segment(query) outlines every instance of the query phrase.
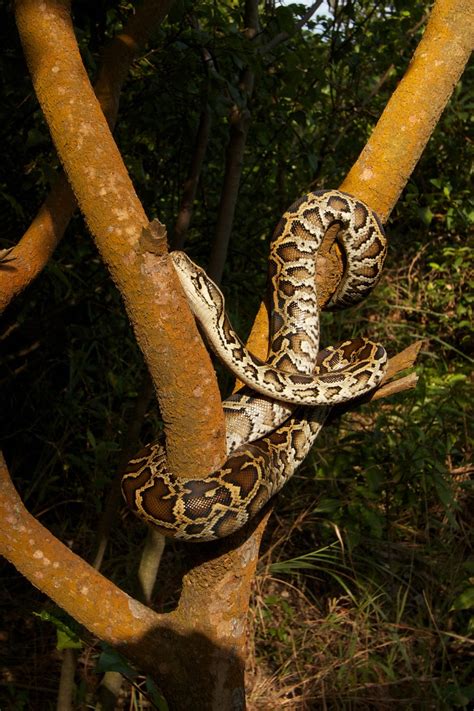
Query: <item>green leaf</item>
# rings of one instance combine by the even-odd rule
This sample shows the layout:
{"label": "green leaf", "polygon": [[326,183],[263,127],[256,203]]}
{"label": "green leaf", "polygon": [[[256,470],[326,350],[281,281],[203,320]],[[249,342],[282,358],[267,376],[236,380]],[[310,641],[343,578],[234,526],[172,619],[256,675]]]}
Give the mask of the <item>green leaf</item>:
{"label": "green leaf", "polygon": [[339,499],[324,498],[320,501],[318,505],[313,511],[315,513],[332,513],[336,511],[341,508],[341,503]]}
{"label": "green leaf", "polygon": [[422,207],[418,208],[418,214],[421,221],[427,226],[429,226],[434,216],[429,206],[424,206],[426,207]]}
{"label": "green leaf", "polygon": [[113,671],[118,672],[130,679],[132,679],[138,676],[137,672],[130,666],[126,659],[110,646],[104,644],[104,648],[97,661],[97,671],[104,673],[108,671]]}
{"label": "green leaf", "polygon": [[33,612],[34,616],[39,617],[42,621],[52,623],[56,629],[57,640],[56,647],[58,650],[71,649],[82,649],[83,644],[77,632],[66,623],[45,610],[43,610],[39,613]]}
{"label": "green leaf", "polygon": [[68,629],[60,629],[56,629],[57,639],[56,647],[58,650],[71,649],[81,649],[83,645],[82,642],[76,634],[72,630]]}
{"label": "green leaf", "polygon": [[451,610],[459,610],[474,609],[474,586],[471,586],[462,592],[455,600],[452,605]]}
{"label": "green leaf", "polygon": [[292,9],[290,7],[280,6],[275,9],[275,15],[277,19],[280,31],[286,31],[291,35],[295,28],[295,21]]}
{"label": "green leaf", "polygon": [[146,682],[146,688],[153,702],[160,711],[169,711],[169,707],[166,700],[159,690],[155,683],[151,678],[147,677]]}

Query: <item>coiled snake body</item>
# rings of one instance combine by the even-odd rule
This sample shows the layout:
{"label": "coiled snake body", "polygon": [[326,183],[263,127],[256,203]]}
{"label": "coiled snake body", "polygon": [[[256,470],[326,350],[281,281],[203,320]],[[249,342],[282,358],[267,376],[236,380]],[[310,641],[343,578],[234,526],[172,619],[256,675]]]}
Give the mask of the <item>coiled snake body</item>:
{"label": "coiled snake body", "polygon": [[160,441],[147,445],[128,465],[122,481],[122,489],[127,503],[141,518],[159,528],[161,532],[184,540],[207,541],[228,535],[244,525],[284,484],[307,455],[331,406],[364,394],[378,385],[383,376],[387,357],[382,345],[360,338],[346,341],[319,352],[319,317],[316,289],[316,255],[326,231],[334,224],[340,225],[339,237],[345,253],[345,270],[339,286],[327,307],[349,306],[363,299],[379,280],[386,251],[386,240],[379,219],[365,204],[338,190],[314,192],[295,202],[282,217],[273,236],[269,261],[272,309],[271,315],[269,359],[264,364],[246,349],[232,327],[225,313],[224,299],[218,287],[183,252],[173,252],[171,256],[191,307],[213,349],[238,378],[260,395],[256,395],[247,389],[223,402],[226,421],[228,458],[223,468],[203,479],[175,477],[167,468],[165,449]]}

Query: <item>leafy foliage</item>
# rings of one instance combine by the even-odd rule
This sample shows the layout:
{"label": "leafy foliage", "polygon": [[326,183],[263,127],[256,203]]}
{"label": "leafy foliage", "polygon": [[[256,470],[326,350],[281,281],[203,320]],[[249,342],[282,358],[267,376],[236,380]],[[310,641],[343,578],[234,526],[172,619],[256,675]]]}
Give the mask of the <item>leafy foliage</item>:
{"label": "leafy foliage", "polygon": [[[473,223],[474,205],[468,190],[472,152],[468,136],[473,114],[468,70],[452,99],[387,227],[392,245],[386,275],[377,293],[352,313],[324,316],[324,337],[327,342],[364,331],[378,337],[394,352],[418,337],[426,339],[417,391],[345,418],[339,426],[325,429],[309,464],[284,491],[272,533],[281,542],[277,550],[269,541],[256,591],[256,609],[262,611],[255,656],[281,686],[277,702],[296,709],[326,697],[327,708],[358,708],[360,698],[381,704],[412,697],[440,708],[466,707],[474,695],[468,679],[473,667],[463,662],[473,628],[473,568],[469,513],[472,508],[469,420],[472,349],[472,266],[467,235]],[[298,4],[261,7],[261,32],[250,46],[242,33],[242,7],[238,3],[180,0],[148,49],[134,65],[122,97],[117,141],[148,215],[166,221],[171,236],[202,110],[207,107],[213,120],[186,250],[204,265],[212,248],[232,105],[250,111],[250,125],[237,208],[223,286],[233,319],[244,336],[264,289],[269,236],[283,210],[307,189],[336,186],[360,151],[384,105],[405,70],[422,31],[428,2],[354,0],[338,5],[335,15],[314,17],[308,30],[295,28],[306,8]],[[4,369],[0,378],[2,446],[23,499],[40,520],[84,556],[92,556],[103,500],[112,482],[143,367],[121,303],[78,215],[41,277],[5,313],[0,340]],[[27,227],[46,194],[58,163],[31,87],[7,2],[0,2],[2,104],[0,130],[4,152],[0,170],[1,248],[12,246]],[[132,4],[108,0],[75,4],[74,18],[84,59],[93,77],[99,61],[98,48],[121,27]],[[141,534],[138,524],[128,519],[117,527],[104,572],[126,586],[132,577]],[[141,428],[144,441],[156,434],[160,415],[151,407]],[[249,64],[255,73],[255,91],[250,99],[241,88],[241,70]],[[28,708],[28,693],[11,683],[5,699]],[[11,587],[22,587],[9,567],[1,575]],[[46,651],[51,641],[35,628],[40,647]],[[180,560],[180,548],[174,544],[169,555]],[[23,666],[12,663],[13,681]],[[43,604],[31,596],[30,610]],[[272,45],[282,31],[289,38]],[[317,635],[306,634],[311,625],[317,626]]]}

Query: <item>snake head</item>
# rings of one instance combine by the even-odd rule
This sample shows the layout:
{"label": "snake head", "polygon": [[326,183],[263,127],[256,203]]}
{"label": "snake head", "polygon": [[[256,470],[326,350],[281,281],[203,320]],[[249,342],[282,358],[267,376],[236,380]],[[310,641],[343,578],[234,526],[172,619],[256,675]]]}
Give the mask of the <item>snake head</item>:
{"label": "snake head", "polygon": [[202,268],[197,265],[182,251],[175,251],[170,254],[173,262],[175,269],[187,298],[190,307],[194,315],[201,321],[206,322],[213,318],[216,310],[224,310],[224,297],[218,286],[214,283]]}

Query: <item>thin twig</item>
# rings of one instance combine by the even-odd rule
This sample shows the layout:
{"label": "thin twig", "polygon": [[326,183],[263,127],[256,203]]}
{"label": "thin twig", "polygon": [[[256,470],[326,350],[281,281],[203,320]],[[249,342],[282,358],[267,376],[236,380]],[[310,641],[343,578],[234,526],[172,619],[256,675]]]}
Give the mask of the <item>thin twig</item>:
{"label": "thin twig", "polygon": [[261,54],[266,54],[272,50],[277,46],[287,40],[297,32],[301,30],[323,3],[323,0],[317,0],[312,6],[311,5],[301,19],[295,24],[294,30],[291,34],[285,31],[278,34],[267,43],[261,46],[257,51]]}
{"label": "thin twig", "polygon": [[[242,71],[240,77],[240,87],[246,101],[246,105],[243,109],[236,106],[231,109],[229,139],[226,151],[225,170],[218,210],[214,239],[212,245],[208,271],[209,275],[215,282],[220,283],[227,255],[239,190],[243,164],[243,159],[250,122],[250,112],[248,106],[252,96],[254,88],[255,75],[251,67],[247,66]],[[246,0],[244,21],[246,37],[250,40],[257,34],[259,24],[257,0]]]}

